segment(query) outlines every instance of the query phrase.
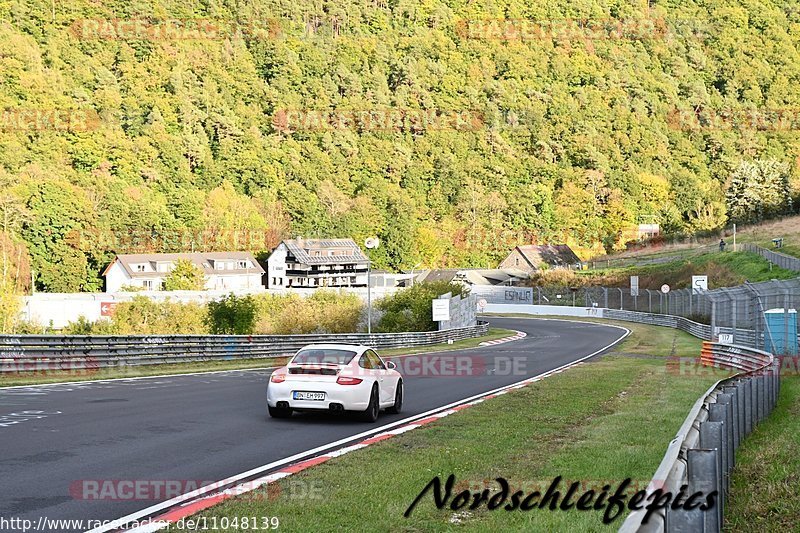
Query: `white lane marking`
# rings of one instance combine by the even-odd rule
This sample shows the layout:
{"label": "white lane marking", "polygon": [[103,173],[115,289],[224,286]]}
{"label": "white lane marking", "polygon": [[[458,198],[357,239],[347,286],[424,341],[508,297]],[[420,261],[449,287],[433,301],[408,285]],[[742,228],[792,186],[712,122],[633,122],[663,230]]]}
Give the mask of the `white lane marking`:
{"label": "white lane marking", "polygon": [[3,415],[0,415],[0,428],[9,427],[26,421],[46,418],[49,416],[62,414],[62,411],[51,411],[53,412],[34,410],[26,410],[24,411],[16,412]]}
{"label": "white lane marking", "polygon": [[[7,390],[22,389],[52,388],[67,385],[90,386],[122,381],[129,381],[149,379],[159,379],[176,377],[239,372],[249,372],[274,369],[278,367],[260,367],[244,369],[233,369],[213,371],[184,373],[134,377],[114,378],[110,378],[99,380],[90,380],[67,382],[10,386],[6,387],[0,386],[0,393]],[[75,389],[66,389],[63,391],[69,391]]]}
{"label": "white lane marking", "polygon": [[533,376],[527,377],[520,381],[462,399],[437,408],[351,436],[298,453],[286,458],[266,464],[203,487],[135,512],[115,520],[110,524],[93,529],[86,533],[103,533],[119,528],[120,524],[130,523],[152,515],[158,512],[196,498],[225,486],[279,467],[299,461],[355,440],[360,440],[397,427],[409,424],[414,421],[433,416],[444,417],[456,412],[452,408],[486,396],[503,394],[512,388],[518,387],[541,377],[588,359],[604,351],[621,341],[630,334],[630,330],[621,326],[607,325],[626,331],[623,335],[609,344],[581,358],[546,372]]}

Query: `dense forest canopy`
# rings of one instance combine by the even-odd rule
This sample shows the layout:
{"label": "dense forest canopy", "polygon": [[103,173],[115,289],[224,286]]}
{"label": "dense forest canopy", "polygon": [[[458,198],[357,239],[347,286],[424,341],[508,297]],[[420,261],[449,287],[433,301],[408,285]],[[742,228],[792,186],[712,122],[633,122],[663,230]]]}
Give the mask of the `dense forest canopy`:
{"label": "dense forest canopy", "polygon": [[260,253],[289,235],[382,238],[372,257],[381,267],[492,266],[517,242],[565,242],[594,251],[622,246],[633,223],[658,222],[667,233],[717,229],[733,215],[747,221],[754,216],[729,186],[755,195],[768,188],[757,215],[788,211],[800,148],[792,115],[800,97],[800,2],[721,0],[656,2],[537,0],[482,1],[450,0],[168,1],[4,0],[0,4],[0,201],[4,234],[27,249],[38,289],[56,291],[100,290],[102,270],[115,252],[247,248]]}

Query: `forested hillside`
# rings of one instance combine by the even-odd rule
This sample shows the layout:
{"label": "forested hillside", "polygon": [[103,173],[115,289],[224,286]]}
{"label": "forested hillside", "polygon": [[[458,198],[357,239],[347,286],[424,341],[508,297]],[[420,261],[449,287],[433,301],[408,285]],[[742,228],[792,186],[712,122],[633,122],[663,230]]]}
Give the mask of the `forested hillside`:
{"label": "forested hillside", "polygon": [[[100,290],[100,273],[115,251],[238,248],[264,251],[287,236],[382,237],[373,257],[384,268],[493,265],[515,242],[559,241],[596,249],[622,246],[631,223],[656,222],[668,233],[717,229],[732,215],[746,221],[789,211],[799,149],[796,116],[800,95],[800,4],[793,2],[711,0],[650,2],[606,1],[331,0],[173,1],[1,0],[0,5],[0,190],[5,274],[21,290],[28,280],[28,258],[39,289],[55,291]],[[563,30],[566,19],[601,21],[603,27]],[[421,111],[444,119],[427,125],[415,119]],[[514,33],[523,20],[538,21],[536,28]],[[373,116],[399,112],[388,126]]]}

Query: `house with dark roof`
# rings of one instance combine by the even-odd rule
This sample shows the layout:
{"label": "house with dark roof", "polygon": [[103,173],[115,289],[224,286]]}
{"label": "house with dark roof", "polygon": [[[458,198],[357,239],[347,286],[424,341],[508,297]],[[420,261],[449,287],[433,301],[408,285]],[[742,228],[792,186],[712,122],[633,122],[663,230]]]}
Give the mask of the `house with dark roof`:
{"label": "house with dark roof", "polygon": [[304,287],[308,288],[327,287],[366,287],[369,259],[352,239],[307,239],[299,238],[282,241],[267,259],[267,288]]}
{"label": "house with dark roof", "polygon": [[196,252],[190,253],[139,254],[118,254],[103,272],[106,282],[106,292],[119,292],[124,286],[137,287],[146,290],[161,290],[165,279],[178,260],[188,260],[205,275],[205,290],[252,289],[263,288],[262,279],[264,270],[250,252]]}
{"label": "house with dark roof", "polygon": [[560,245],[526,245],[516,246],[511,252],[500,264],[500,268],[515,268],[530,273],[540,269],[542,264],[546,264],[549,267],[561,267],[566,268],[573,267],[581,261],[568,245],[562,244]]}

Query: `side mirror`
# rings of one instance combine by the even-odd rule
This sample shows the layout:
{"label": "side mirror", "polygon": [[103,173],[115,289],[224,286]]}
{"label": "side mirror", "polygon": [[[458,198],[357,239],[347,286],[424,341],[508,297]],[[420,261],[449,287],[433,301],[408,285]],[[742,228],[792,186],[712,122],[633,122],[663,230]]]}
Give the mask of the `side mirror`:
{"label": "side mirror", "polygon": [[394,362],[390,361],[386,361],[386,365],[387,369],[391,370],[395,370],[397,367],[397,366]]}

